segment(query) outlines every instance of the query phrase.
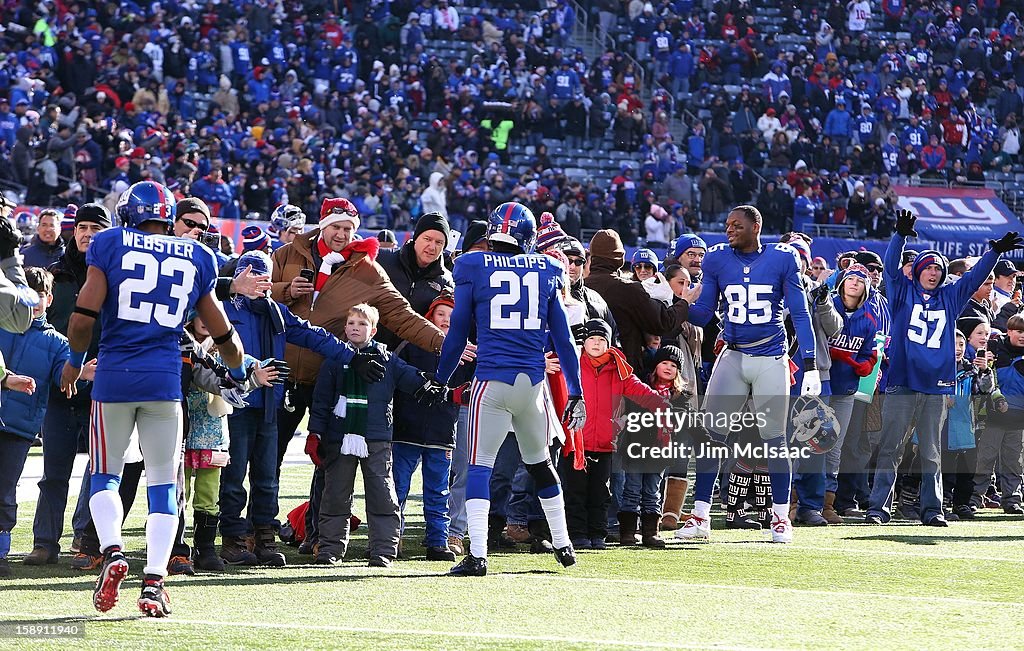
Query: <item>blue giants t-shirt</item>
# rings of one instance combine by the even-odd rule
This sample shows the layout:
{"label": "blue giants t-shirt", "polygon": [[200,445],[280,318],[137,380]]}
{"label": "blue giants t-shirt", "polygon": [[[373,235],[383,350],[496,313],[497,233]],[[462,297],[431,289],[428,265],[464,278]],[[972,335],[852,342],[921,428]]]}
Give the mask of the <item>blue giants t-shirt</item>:
{"label": "blue giants t-shirt", "polygon": [[147,234],[131,228],[113,228],[97,233],[87,251],[86,263],[102,271],[107,279],[107,294],[100,312],[102,331],[92,398],[100,402],[125,402],[181,400],[181,358],[179,343],[186,314],[201,297],[213,291],[217,273],[216,261],[213,252],[197,242],[183,238]]}
{"label": "blue giants t-shirt", "polygon": [[455,294],[450,329],[443,345],[437,375],[438,381],[447,382],[454,371],[465,346],[471,322],[476,322],[478,347],[476,377],[481,380],[495,380],[513,385],[518,373],[526,373],[535,385],[545,377],[545,352],[551,344],[558,356],[570,395],[581,395],[578,354],[573,345],[565,310],[560,294],[563,284],[564,269],[558,261],[548,256],[537,254],[512,255],[486,252],[471,252],[459,257],[454,267]]}

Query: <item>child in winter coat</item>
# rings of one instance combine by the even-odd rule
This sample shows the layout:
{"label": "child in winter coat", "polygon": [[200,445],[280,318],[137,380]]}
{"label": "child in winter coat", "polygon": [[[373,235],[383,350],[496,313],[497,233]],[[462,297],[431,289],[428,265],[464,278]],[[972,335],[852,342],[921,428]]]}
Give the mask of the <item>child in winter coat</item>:
{"label": "child in winter coat", "polygon": [[1006,412],[1008,408],[1006,400],[995,389],[995,373],[988,367],[987,357],[983,354],[977,355],[973,362],[966,359],[967,337],[960,329],[956,331],[956,353],[957,369],[955,394],[946,398],[949,413],[947,421],[947,434],[942,463],[944,474],[943,482],[947,492],[951,494],[952,511],[961,519],[970,519],[975,516],[970,504],[973,488],[974,473],[977,465],[977,444],[975,433],[980,426],[978,415],[979,399],[990,395],[994,397],[993,405],[998,412]]}
{"label": "child in winter coat", "polygon": [[[472,377],[475,365],[461,365],[452,381],[457,387],[455,400],[431,406],[422,405],[407,393],[399,392],[395,394],[395,421],[392,451],[394,480],[404,525],[404,512],[413,474],[422,461],[423,503],[426,531],[427,560],[454,561],[456,554],[449,547],[449,476],[451,472],[457,420],[463,396],[468,405],[468,384]],[[417,369],[431,372],[437,368],[439,355],[405,341],[395,351],[398,357]],[[450,294],[442,294],[432,302],[425,318],[447,334],[455,301]]]}
{"label": "child in winter coat", "polygon": [[320,440],[320,445],[312,450],[313,461],[324,469],[325,481],[319,517],[319,547],[314,560],[315,564],[333,564],[343,559],[348,547],[356,468],[362,469],[369,534],[369,567],[388,567],[397,556],[401,525],[398,499],[392,472],[392,399],[397,388],[411,394],[425,387],[428,383],[418,370],[398,358],[372,339],[376,332],[379,315],[377,309],[364,303],[350,308],[345,328],[346,340],[361,353],[371,348],[379,354],[386,373],[380,381],[368,384],[350,366],[333,359],[326,360],[318,376],[314,391],[308,426],[310,436]]}
{"label": "child in winter coat", "polygon": [[[611,327],[602,319],[591,319],[584,323],[584,341],[581,361],[583,390],[586,397],[589,411],[583,430],[583,443],[586,460],[586,468],[578,470],[563,460],[562,467],[568,529],[575,549],[593,549],[596,542],[600,548],[607,534],[607,512],[611,497],[608,486],[615,443],[620,427],[618,420],[623,414],[623,397],[627,398],[650,410],[668,407],[668,401],[637,378],[620,350],[610,347]],[[653,536],[657,537],[657,519],[655,519]]]}

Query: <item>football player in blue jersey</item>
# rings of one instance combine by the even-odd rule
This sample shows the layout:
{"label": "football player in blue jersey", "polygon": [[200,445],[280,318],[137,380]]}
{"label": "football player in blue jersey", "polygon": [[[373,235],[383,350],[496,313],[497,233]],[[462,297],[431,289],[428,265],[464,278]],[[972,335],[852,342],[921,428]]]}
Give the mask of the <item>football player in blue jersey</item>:
{"label": "football player in blue jersey", "polygon": [[147,555],[139,607],[147,616],[162,617],[170,614],[170,602],[162,586],[177,526],[176,480],[183,432],[180,341],[185,316],[193,306],[209,329],[234,382],[245,380],[241,342],[212,293],[217,274],[214,253],[197,242],[167,235],[175,220],[175,200],[169,189],[157,183],[145,181],[134,184],[122,194],[115,210],[123,225],[96,234],[86,254],[87,277],[67,329],[72,354],[62,373],[61,387],[69,396],[75,392],[96,318],[102,326],[94,387],[90,432],[91,491],[90,506],[105,560],[92,597],[95,608],[104,613],[117,604],[120,585],[130,568],[122,550],[122,505],[118,493],[124,455],[133,431],[137,430],[145,462],[149,511],[146,527]]}
{"label": "football player in blue jersey", "polygon": [[586,417],[580,381],[579,355],[574,345],[561,295],[566,272],[560,263],[550,256],[535,254],[537,222],[528,207],[510,201],[498,206],[490,215],[487,236],[490,251],[466,253],[454,267],[455,306],[438,365],[435,388],[442,394],[462,355],[471,326],[476,325],[478,353],[476,374],[470,399],[469,464],[466,497],[467,520],[471,544],[469,553],[449,574],[460,576],[485,576],[486,566],[490,474],[499,448],[509,431],[515,431],[524,464],[532,477],[551,532],[556,558],[565,568],[577,562],[568,534],[561,487],[549,455],[550,436],[542,383],[545,377],[545,351],[551,346],[557,354],[570,396],[562,418],[570,430],[581,429]]}
{"label": "football player in blue jersey", "polygon": [[[804,396],[818,396],[821,391],[821,382],[815,359],[815,338],[802,284],[796,250],[788,244],[761,244],[762,216],[756,208],[742,204],[727,214],[726,227],[727,242],[710,248],[703,261],[703,279],[700,299],[690,307],[689,320],[700,327],[708,323],[720,305],[723,309],[723,337],[726,347],[716,361],[707,385],[704,410],[717,426],[724,418],[731,423],[741,412],[749,394],[752,398],[752,410],[764,418],[758,424],[765,447],[772,491],[772,542],[786,543],[792,541],[792,524],[789,518],[789,505],[792,467],[785,449],[790,370],[783,310],[788,308],[804,365],[804,376],[800,393]],[[719,461],[713,454],[698,455],[693,517],[675,534],[678,539],[705,539],[710,537],[710,513],[712,492],[719,469]]]}
{"label": "football player in blue jersey", "polygon": [[865,521],[870,524],[883,524],[891,519],[896,474],[909,436],[916,430],[921,461],[920,514],[922,524],[939,527],[948,526],[942,510],[941,456],[942,452],[941,432],[947,412],[945,396],[954,394],[956,369],[955,352],[956,321],[970,299],[992,272],[1001,254],[1024,248],[1024,238],[1011,231],[998,240],[989,240],[990,248],[973,267],[954,283],[945,285],[948,263],[940,253],[930,250],[919,252],[911,263],[909,279],[900,270],[907,238],[918,235],[914,229],[917,218],[909,211],[900,209],[897,213],[896,228],[885,254],[885,271],[890,309],[890,338],[886,352],[889,362],[886,396],[882,409],[882,428],[874,480]]}

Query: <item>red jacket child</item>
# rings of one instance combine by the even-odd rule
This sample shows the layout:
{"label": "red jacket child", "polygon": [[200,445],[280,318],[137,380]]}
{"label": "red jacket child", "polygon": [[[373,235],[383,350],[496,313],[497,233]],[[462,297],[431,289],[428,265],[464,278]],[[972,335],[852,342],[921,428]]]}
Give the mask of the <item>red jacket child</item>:
{"label": "red jacket child", "polygon": [[648,410],[671,407],[668,400],[638,379],[621,351],[608,345],[611,335],[610,325],[599,319],[591,319],[584,324],[588,336],[584,343],[580,362],[582,386],[587,408],[587,418],[583,430],[583,449],[588,452],[614,452],[616,438],[622,427],[618,419],[624,412],[623,398],[627,398],[638,406]]}

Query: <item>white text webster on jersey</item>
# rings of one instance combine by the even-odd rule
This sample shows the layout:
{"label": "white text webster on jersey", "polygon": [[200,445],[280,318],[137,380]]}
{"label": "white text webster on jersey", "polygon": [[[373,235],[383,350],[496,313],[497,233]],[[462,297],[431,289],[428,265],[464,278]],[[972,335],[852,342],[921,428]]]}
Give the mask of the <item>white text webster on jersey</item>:
{"label": "white text webster on jersey", "polygon": [[484,265],[488,267],[503,268],[546,269],[548,265],[548,260],[547,256],[533,255],[521,255],[513,256],[484,253]]}
{"label": "white text webster on jersey", "polygon": [[124,246],[135,249],[163,253],[177,257],[191,259],[193,255],[194,242],[185,238],[155,237],[141,232],[125,229],[122,233],[122,242]]}

